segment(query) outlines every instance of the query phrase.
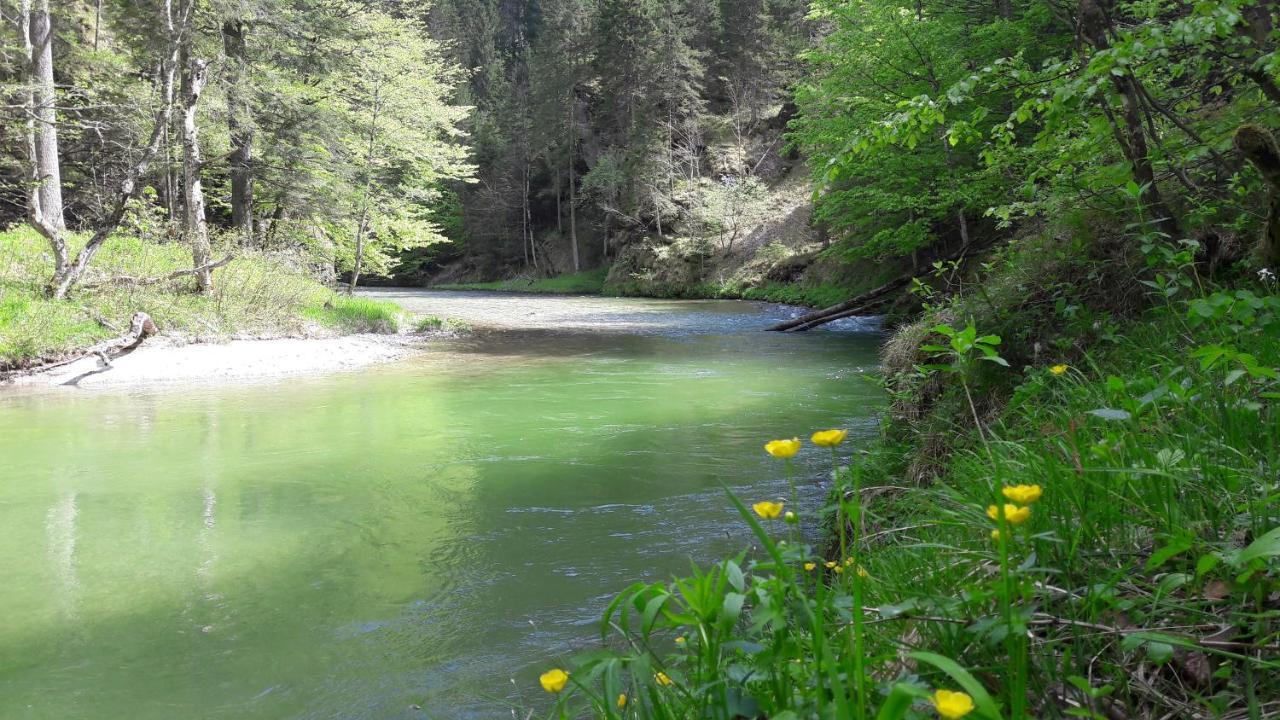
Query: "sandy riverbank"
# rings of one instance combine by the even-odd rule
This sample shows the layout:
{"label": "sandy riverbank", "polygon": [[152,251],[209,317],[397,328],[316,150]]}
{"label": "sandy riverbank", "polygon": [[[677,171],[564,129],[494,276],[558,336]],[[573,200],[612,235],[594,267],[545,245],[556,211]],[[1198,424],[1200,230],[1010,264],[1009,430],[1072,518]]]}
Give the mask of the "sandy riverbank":
{"label": "sandy riverbank", "polygon": [[426,348],[423,337],[372,335],[354,335],[334,338],[241,340],[220,344],[181,344],[164,337],[153,338],[131,354],[116,359],[106,368],[97,357],[86,358],[46,374],[16,379],[12,385],[93,388],[109,388],[173,384],[220,384],[349,371],[396,360],[420,353]]}

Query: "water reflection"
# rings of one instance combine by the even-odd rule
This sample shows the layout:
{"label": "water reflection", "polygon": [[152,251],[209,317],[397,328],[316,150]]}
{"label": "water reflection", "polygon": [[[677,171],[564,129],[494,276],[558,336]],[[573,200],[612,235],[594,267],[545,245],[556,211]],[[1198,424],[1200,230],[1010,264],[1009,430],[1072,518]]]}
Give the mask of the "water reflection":
{"label": "water reflection", "polygon": [[[875,363],[875,337],[865,334],[763,335],[759,307],[734,303],[724,310],[676,303],[660,307],[699,318],[700,331],[645,334],[524,330],[459,339],[418,360],[356,374],[243,388],[0,398],[0,454],[8,482],[0,484],[0,549],[8,580],[0,589],[0,718],[489,718],[507,714],[508,704],[544,703],[534,678],[546,663],[594,643],[596,618],[613,593],[635,581],[661,579],[746,545],[749,538],[723,495],[724,484],[749,498],[786,494],[781,468],[760,451],[762,439],[836,425],[869,437],[880,392],[864,375]],[[800,463],[808,508],[819,504],[826,456]],[[610,300],[615,315],[634,311],[630,302]]]}

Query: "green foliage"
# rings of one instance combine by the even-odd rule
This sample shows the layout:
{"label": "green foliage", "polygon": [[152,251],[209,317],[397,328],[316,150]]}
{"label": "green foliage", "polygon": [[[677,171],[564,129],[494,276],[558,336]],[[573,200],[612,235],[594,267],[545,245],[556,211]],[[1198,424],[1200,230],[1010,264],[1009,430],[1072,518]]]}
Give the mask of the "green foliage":
{"label": "green foliage", "polygon": [[[1278,623],[1270,599],[1280,587],[1280,525],[1275,468],[1280,467],[1280,335],[1274,332],[1279,296],[1261,284],[1246,290],[1212,290],[1152,309],[1067,364],[1006,367],[992,359],[1003,343],[973,328],[933,327],[945,341],[920,350],[947,357],[946,370],[989,365],[1017,385],[1003,411],[980,418],[983,429],[952,427],[948,467],[926,485],[902,486],[910,449],[887,437],[846,469],[837,469],[829,503],[820,517],[800,515],[801,526],[822,520],[834,535],[826,551],[807,545],[781,520],[761,520],[730,496],[755,536],[755,548],[672,581],[632,585],[607,608],[601,628],[608,647],[568,661],[573,687],[558,699],[557,712],[605,717],[930,717],[929,697],[936,688],[962,690],[974,700],[973,717],[1110,717],[1128,706],[1217,717],[1246,716],[1280,691],[1280,656],[1272,646]],[[1002,488],[1040,485],[1018,504],[1030,508],[1025,519],[990,518],[988,506],[1008,502]]]}
{"label": "green foliage", "polygon": [[571,294],[588,295],[601,294],[604,289],[604,282],[609,272],[608,266],[573,274],[569,274],[548,278],[534,279],[520,278],[509,280],[481,283],[449,284],[437,286],[440,290],[479,290],[534,293],[545,294]]}
{"label": "green foliage", "polygon": [[[134,312],[147,311],[163,332],[201,339],[226,339],[241,335],[304,335],[316,332],[316,323],[343,331],[372,331],[389,316],[399,311],[392,306],[379,305],[357,323],[358,312],[349,301],[309,277],[294,255],[243,251],[219,273],[220,281],[211,294],[196,294],[189,279],[137,287],[116,283],[82,290],[69,301],[47,300],[41,285],[52,269],[46,241],[32,230],[24,227],[0,233],[0,366],[22,365],[42,357],[55,357],[120,334]],[[92,283],[115,277],[159,277],[190,266],[190,251],[178,244],[161,245],[126,235],[111,238],[103,247],[86,282]]]}
{"label": "green foliage", "polygon": [[346,333],[363,333],[394,334],[399,331],[402,310],[392,302],[379,300],[338,296],[331,299],[319,308],[310,308],[307,313],[308,317],[324,325],[338,329]]}

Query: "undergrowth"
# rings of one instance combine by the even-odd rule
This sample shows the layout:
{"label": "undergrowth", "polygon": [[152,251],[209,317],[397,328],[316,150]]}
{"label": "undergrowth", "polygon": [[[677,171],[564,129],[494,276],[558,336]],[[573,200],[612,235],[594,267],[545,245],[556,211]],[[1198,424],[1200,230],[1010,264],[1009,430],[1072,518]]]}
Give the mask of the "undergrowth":
{"label": "undergrowth", "polygon": [[[198,294],[191,279],[141,286],[115,283],[92,287],[97,283],[122,277],[153,278],[192,266],[189,248],[183,244],[147,242],[131,236],[115,236],[101,248],[83,282],[65,302],[47,299],[43,286],[52,272],[52,260],[46,240],[25,226],[0,233],[0,366],[21,366],[67,353],[120,334],[136,311],[148,312],[163,332],[204,340],[246,336],[306,335],[316,332],[395,332],[397,308],[391,304],[343,298],[312,278],[294,256],[240,250],[233,262],[217,270],[213,292]],[[72,237],[77,244],[85,241],[83,236]]]}
{"label": "undergrowth", "polygon": [[447,290],[478,290],[508,292],[519,292],[545,294],[601,294],[604,290],[604,282],[610,269],[606,266],[571,274],[561,275],[556,277],[535,279],[529,278],[519,278],[491,282],[439,285],[434,289]]}
{"label": "undergrowth", "polygon": [[[553,716],[684,718],[1026,718],[1280,718],[1280,311],[1280,290],[1266,274],[1218,289],[1197,274],[1193,247],[1158,243],[1145,247],[1147,311],[1124,298],[1109,315],[1080,292],[1058,287],[1012,302],[1029,270],[1069,259],[1019,260],[982,292],[926,299],[928,325],[908,333],[909,381],[895,386],[919,410],[893,419],[879,444],[853,458],[832,448],[834,489],[821,518],[794,514],[791,498],[729,498],[755,533],[755,548],[670,582],[635,584],[609,605],[600,628],[604,649],[567,659],[540,677],[543,688],[557,695]],[[1017,345],[972,322],[968,309],[989,304],[988,319],[1014,324],[1059,317],[1069,330],[1038,349]],[[936,440],[943,426],[951,432],[936,471],[904,481],[924,443]],[[827,546],[806,545],[799,527],[828,527]],[[770,453],[787,459],[790,442],[768,444]],[[1078,325],[1089,333],[1073,342],[1066,337]],[[817,433],[813,441],[832,445],[829,433]]]}

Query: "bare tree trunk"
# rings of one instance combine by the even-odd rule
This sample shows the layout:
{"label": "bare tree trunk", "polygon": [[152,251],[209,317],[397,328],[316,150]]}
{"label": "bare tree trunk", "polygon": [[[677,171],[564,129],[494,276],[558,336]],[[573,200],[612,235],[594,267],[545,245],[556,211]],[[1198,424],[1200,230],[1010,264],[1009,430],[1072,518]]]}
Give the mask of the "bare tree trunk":
{"label": "bare tree trunk", "polygon": [[368,214],[368,201],[366,196],[358,223],[355,241],[355,255],[352,274],[347,291],[348,296],[353,295],[362,272],[365,237],[367,232]]}
{"label": "bare tree trunk", "polygon": [[365,162],[365,179],[360,213],[355,240],[355,249],[352,275],[347,290],[348,295],[354,295],[362,270],[365,241],[368,228],[369,210],[373,168],[378,138],[381,104],[380,84],[375,84],[371,104],[371,118]]}
{"label": "bare tree trunk", "polygon": [[576,101],[576,92],[571,92],[571,99],[569,104],[568,161],[569,202],[570,224],[570,237],[574,272],[580,272],[581,268],[576,222],[576,185],[574,161],[575,147],[575,134],[574,117]]}
{"label": "bare tree trunk", "polygon": [[245,98],[245,84],[246,48],[244,22],[238,19],[225,21],[222,28],[224,51],[229,61],[228,96],[228,114],[227,121],[232,151],[229,158],[230,166],[232,224],[245,246],[251,244],[254,238],[252,161],[253,139],[249,105]]}
{"label": "bare tree trunk", "polygon": [[531,215],[529,199],[530,187],[530,172],[528,160],[526,160],[524,171],[524,188],[522,200],[522,214],[523,232],[526,238],[529,247],[534,269],[539,269],[539,265],[535,238],[531,223]]}
{"label": "bare tree trunk", "polygon": [[[181,55],[182,67],[182,94],[183,116],[182,130],[184,209],[184,233],[192,249],[193,267],[206,269],[212,259],[205,213],[205,205],[201,180],[202,162],[197,121],[198,104],[206,79],[207,60],[190,57],[190,38],[186,37]],[[205,292],[212,288],[212,270],[204,269],[195,275],[200,291]]]}
{"label": "bare tree trunk", "polygon": [[30,62],[30,79],[34,88],[35,142],[35,163],[38,174],[40,210],[45,222],[60,231],[65,230],[60,171],[55,89],[52,50],[53,33],[48,0],[40,0],[30,15],[29,41],[31,45]]}
{"label": "bare tree trunk", "polygon": [[[49,240],[55,254],[55,272],[48,287],[48,294],[55,299],[64,299],[71,287],[78,281],[101,246],[123,220],[127,204],[137,191],[139,179],[144,176],[157,155],[172,112],[175,81],[182,35],[189,29],[191,9],[190,4],[183,7],[179,17],[174,17],[171,0],[164,0],[164,20],[169,42],[168,48],[160,63],[160,106],[154,114],[151,133],[137,160],[121,181],[107,215],[97,223],[94,233],[79,252],[73,262],[67,262],[68,252],[65,240],[59,232],[46,232],[52,228],[40,222],[38,209],[32,214],[31,221]],[[34,155],[34,135],[29,133],[29,144]],[[38,208],[33,192],[31,203]],[[29,7],[29,0],[24,0],[24,6]]]}

